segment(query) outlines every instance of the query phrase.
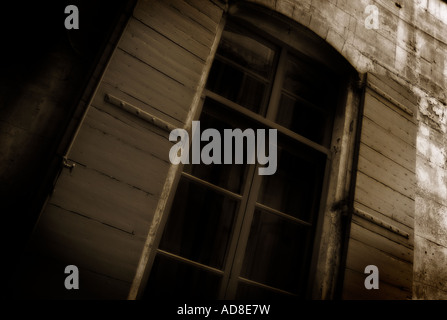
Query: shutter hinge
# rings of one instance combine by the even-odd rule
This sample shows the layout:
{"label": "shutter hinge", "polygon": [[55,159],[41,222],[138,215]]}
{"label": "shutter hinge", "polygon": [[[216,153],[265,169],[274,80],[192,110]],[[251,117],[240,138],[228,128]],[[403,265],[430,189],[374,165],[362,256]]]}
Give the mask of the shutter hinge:
{"label": "shutter hinge", "polygon": [[75,167],[77,165],[73,162],[68,160],[67,156],[64,156],[63,159],[62,163],[64,167],[70,169],[70,174]]}

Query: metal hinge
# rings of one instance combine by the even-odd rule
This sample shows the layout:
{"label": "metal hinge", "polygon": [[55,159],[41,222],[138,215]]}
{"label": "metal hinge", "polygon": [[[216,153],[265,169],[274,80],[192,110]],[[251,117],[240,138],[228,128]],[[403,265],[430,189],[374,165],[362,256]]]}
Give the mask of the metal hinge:
{"label": "metal hinge", "polygon": [[65,156],[63,157],[63,161],[62,163],[64,167],[70,169],[70,174],[76,165],[74,162],[67,160],[69,159]]}

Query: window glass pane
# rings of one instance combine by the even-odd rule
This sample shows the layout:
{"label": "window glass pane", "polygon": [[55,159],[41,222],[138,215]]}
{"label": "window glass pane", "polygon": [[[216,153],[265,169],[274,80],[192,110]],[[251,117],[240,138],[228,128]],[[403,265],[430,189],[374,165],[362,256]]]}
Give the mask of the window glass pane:
{"label": "window glass pane", "polygon": [[331,126],[328,121],[328,115],[315,108],[304,103],[299,100],[283,94],[281,97],[280,104],[276,120],[277,123],[319,144],[326,145],[328,144],[331,130]]}
{"label": "window glass pane", "polygon": [[248,75],[246,75],[243,82],[241,87],[242,89],[238,98],[235,102],[241,105],[254,112],[258,113],[260,112],[260,108],[263,104],[267,102],[268,90],[268,85]]}
{"label": "window glass pane", "polygon": [[[242,164],[234,164],[234,160],[232,164],[191,164],[185,165],[183,171],[191,174],[201,179],[233,192],[241,194],[246,175],[247,167],[246,161]],[[200,119],[200,128],[202,132],[208,128],[213,128],[219,131],[221,138],[221,159],[223,163],[224,149],[224,129],[233,129],[236,127],[244,130],[247,125],[245,118],[212,100],[207,99],[204,104],[203,110]],[[210,142],[204,140],[201,144],[202,148]],[[233,154],[234,156],[234,147]]]}
{"label": "window glass pane", "polygon": [[275,58],[275,51],[272,45],[267,45],[266,43],[262,43],[250,35],[245,30],[241,30],[233,26],[224,30],[217,52],[220,55],[238,64],[238,65],[248,69],[268,79],[272,71]]}
{"label": "window glass pane", "polygon": [[327,97],[331,95],[331,83],[334,87],[335,85],[329,77],[329,73],[319,69],[314,65],[307,61],[297,58],[293,56],[289,56],[286,66],[285,78],[284,79],[283,88],[289,92],[317,105],[325,107],[327,101]]}
{"label": "window glass pane", "polygon": [[231,231],[234,221],[235,214],[238,207],[238,201],[232,200],[216,192],[196,183],[186,180],[183,176],[180,181],[169,217],[160,244],[159,248],[166,251],[203,264],[217,268],[222,268],[224,263],[229,243]]}
{"label": "window glass pane", "polygon": [[318,213],[323,174],[325,166],[325,157],[317,152],[309,148],[298,143],[291,144],[286,144],[287,139],[280,137],[278,151],[277,149],[278,164],[276,173],[273,175],[264,175],[258,197],[258,202],[299,219],[312,223],[313,217]]}
{"label": "window glass pane", "polygon": [[233,66],[223,63],[217,57],[213,63],[209,76],[206,88],[256,113],[260,112],[262,106],[266,103],[268,94],[268,83],[255,78],[245,73],[241,70]]}
{"label": "window glass pane", "polygon": [[158,253],[153,264],[150,277],[144,294],[143,299],[159,299],[163,298],[172,299],[183,299],[186,297],[194,299],[218,299],[218,292],[221,280],[221,276],[205,270],[200,269],[169,257],[164,256]]}
{"label": "window glass pane", "polygon": [[309,242],[310,228],[292,222],[276,215],[258,209],[255,210],[245,254],[244,260],[241,272],[242,277],[293,293],[297,293],[305,289],[305,282],[303,276],[304,268],[310,243]]}
{"label": "window glass pane", "polygon": [[223,33],[221,41],[207,81],[207,88],[212,91],[256,113],[264,113],[270,91],[270,85],[276,61],[276,54],[277,50],[273,45],[258,41],[255,37],[233,26],[225,30]]}

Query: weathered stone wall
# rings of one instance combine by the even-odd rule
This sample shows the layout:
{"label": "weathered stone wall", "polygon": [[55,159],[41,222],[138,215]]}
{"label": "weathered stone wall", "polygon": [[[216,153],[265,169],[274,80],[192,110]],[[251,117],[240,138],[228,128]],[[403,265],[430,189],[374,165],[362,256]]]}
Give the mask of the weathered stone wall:
{"label": "weathered stone wall", "polygon": [[[447,218],[447,2],[440,0],[394,0],[251,0],[279,12],[306,26],[328,42],[346,58],[359,72],[373,72],[377,74],[389,76],[407,87],[418,96],[418,125],[416,167],[417,186],[415,212],[415,234],[413,299],[447,299]],[[375,5],[378,10],[378,29],[366,29],[365,22],[371,12],[365,12],[367,5]]]}

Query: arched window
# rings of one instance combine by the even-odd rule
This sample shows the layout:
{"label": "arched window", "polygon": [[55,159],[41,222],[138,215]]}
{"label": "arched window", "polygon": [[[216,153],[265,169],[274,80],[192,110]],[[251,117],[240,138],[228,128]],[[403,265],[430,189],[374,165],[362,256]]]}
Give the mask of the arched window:
{"label": "arched window", "polygon": [[277,171],[272,175],[258,175],[257,164],[189,164],[184,167],[171,209],[152,266],[144,297],[149,298],[153,296],[239,299],[248,298],[305,298],[309,291],[311,267],[319,234],[317,228],[326,197],[325,187],[331,160],[330,146],[335,113],[346,91],[346,79],[338,70],[341,66],[331,67],[332,61],[323,61],[326,53],[317,51],[322,48],[308,39],[313,37],[272,15],[239,6],[230,10],[215,58],[208,77],[200,120],[201,131],[210,128],[218,129],[224,137],[223,129],[277,129]]}

